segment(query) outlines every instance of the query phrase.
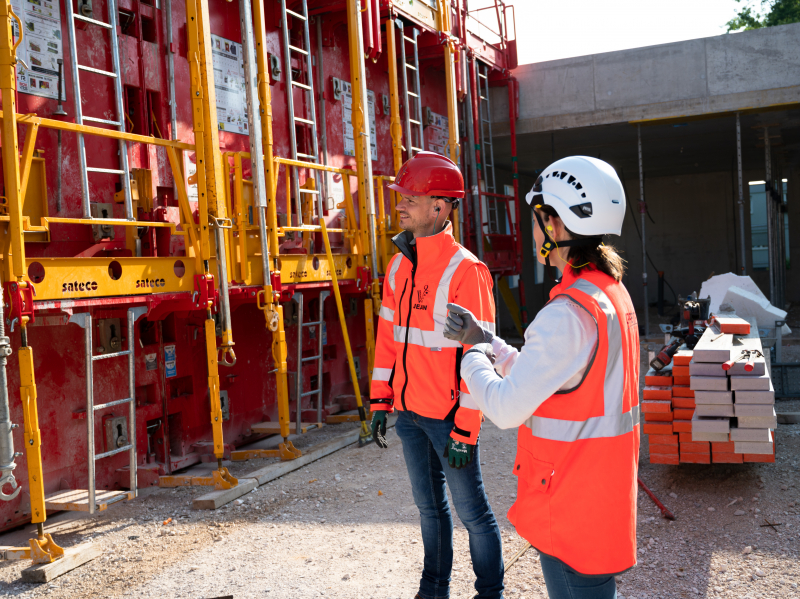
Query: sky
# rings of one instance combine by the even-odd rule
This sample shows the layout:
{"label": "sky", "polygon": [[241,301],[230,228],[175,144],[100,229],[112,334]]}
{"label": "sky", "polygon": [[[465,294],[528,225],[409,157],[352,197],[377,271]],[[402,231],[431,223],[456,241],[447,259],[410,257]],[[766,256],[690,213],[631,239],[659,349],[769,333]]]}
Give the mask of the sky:
{"label": "sky", "polygon": [[743,4],[729,0],[510,0],[515,5],[519,63],[524,64],[687,40],[725,34],[726,24]]}

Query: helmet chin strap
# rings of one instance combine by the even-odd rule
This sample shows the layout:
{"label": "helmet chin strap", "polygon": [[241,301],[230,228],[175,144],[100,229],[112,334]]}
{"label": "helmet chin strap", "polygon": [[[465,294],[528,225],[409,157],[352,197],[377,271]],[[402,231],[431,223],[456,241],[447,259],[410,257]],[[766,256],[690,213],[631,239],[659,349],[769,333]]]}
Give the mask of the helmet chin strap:
{"label": "helmet chin strap", "polygon": [[549,234],[539,213],[535,208],[541,208],[541,204],[537,204],[534,208],[533,212],[537,220],[537,222],[545,237],[542,246],[538,252],[541,257],[545,258],[547,269],[548,278],[558,284],[562,280],[556,278],[553,273],[558,269],[551,264],[549,256],[554,249],[595,245],[601,243],[601,238],[597,237],[590,237],[570,240],[566,240],[560,243],[556,242],[552,235]]}

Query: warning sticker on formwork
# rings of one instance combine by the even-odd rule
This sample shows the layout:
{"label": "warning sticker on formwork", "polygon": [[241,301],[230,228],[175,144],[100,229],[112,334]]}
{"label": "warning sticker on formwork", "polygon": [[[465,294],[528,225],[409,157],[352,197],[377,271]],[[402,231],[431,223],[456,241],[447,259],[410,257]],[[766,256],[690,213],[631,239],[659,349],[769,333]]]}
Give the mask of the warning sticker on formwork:
{"label": "warning sticker on formwork", "polygon": [[[342,94],[344,142],[344,154],[348,156],[355,156],[355,146],[353,133],[352,116],[352,86],[350,82],[342,81]],[[375,105],[376,101],[375,92],[367,90],[368,101],[369,123],[370,132],[371,160],[377,160],[376,121]]]}
{"label": "warning sticker on formwork", "polygon": [[165,378],[172,378],[177,376],[176,357],[175,345],[165,345],[164,348],[165,372]]}
{"label": "warning sticker on formwork", "polygon": [[219,130],[241,134],[249,135],[249,127],[247,117],[247,110],[242,45],[213,34],[211,36],[217,114]]}
{"label": "warning sticker on formwork", "polygon": [[[63,59],[63,49],[61,27],[61,12],[59,0],[12,0],[12,7],[21,20],[23,29],[23,42],[16,50],[17,58],[21,59],[17,64],[17,88],[19,92],[55,99],[58,99],[58,59]],[[12,22],[14,41],[18,39],[20,33],[16,21]],[[65,83],[62,77],[61,98],[66,101]],[[23,66],[23,61],[28,67]]]}
{"label": "warning sticker on formwork", "polygon": [[445,151],[449,140],[449,121],[448,117],[433,112],[429,112],[433,120],[424,128],[424,135],[427,150],[445,155]]}

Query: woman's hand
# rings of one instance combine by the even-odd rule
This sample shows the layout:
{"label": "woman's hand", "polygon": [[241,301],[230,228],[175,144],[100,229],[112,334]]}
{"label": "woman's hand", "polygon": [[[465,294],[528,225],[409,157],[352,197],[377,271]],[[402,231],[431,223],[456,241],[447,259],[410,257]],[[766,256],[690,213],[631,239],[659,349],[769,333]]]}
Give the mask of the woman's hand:
{"label": "woman's hand", "polygon": [[475,345],[474,345],[464,354],[465,356],[470,353],[480,353],[485,355],[490,361],[494,365],[496,358],[492,345],[489,343],[480,343]]}

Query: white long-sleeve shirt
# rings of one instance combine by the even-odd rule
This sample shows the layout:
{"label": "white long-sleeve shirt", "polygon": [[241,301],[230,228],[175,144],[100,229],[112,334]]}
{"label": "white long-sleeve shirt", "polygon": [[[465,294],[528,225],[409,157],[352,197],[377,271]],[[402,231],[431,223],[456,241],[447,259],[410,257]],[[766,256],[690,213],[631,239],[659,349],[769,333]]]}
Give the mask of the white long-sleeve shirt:
{"label": "white long-sleeve shirt", "polygon": [[496,356],[494,367],[483,353],[470,352],[463,357],[461,371],[472,397],[486,416],[502,429],[519,427],[534,413],[543,402],[559,390],[571,389],[581,382],[593,356],[598,339],[597,326],[592,316],[582,307],[566,296],[556,298],[544,307],[525,331],[525,344],[520,352],[496,336],[491,343]]}

